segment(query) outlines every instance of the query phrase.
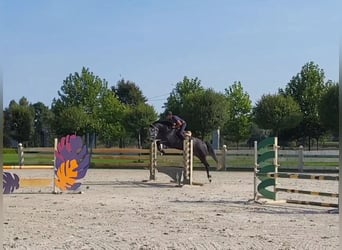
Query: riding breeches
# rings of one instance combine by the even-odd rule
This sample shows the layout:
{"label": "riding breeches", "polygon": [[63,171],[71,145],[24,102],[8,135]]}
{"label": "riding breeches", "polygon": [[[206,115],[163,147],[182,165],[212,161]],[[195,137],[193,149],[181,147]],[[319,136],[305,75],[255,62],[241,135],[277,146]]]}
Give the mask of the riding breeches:
{"label": "riding breeches", "polygon": [[184,136],[185,129],[187,124],[184,122],[177,132],[178,136],[182,138],[182,139],[186,138]]}

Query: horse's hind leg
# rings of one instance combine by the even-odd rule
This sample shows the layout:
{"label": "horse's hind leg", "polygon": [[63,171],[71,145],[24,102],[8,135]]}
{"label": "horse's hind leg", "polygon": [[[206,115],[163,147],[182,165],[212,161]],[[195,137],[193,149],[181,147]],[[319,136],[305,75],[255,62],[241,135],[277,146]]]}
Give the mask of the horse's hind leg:
{"label": "horse's hind leg", "polygon": [[204,165],[207,173],[207,177],[210,183],[212,181],[211,178],[211,174],[210,176],[209,170],[210,166],[206,159],[204,158],[205,159],[201,159],[201,161]]}
{"label": "horse's hind leg", "polygon": [[210,166],[206,159],[206,155],[204,154],[202,153],[204,152],[196,152],[195,155],[201,162],[205,167],[207,173],[207,177],[210,183],[211,181],[211,176],[209,172],[209,171]]}

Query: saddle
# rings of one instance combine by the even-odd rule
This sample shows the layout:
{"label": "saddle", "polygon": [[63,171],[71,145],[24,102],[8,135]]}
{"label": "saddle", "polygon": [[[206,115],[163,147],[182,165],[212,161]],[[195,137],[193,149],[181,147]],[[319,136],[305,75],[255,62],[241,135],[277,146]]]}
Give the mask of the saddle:
{"label": "saddle", "polygon": [[[182,136],[184,137],[184,139],[188,137],[191,137],[192,136],[192,132],[190,131],[184,131],[183,135]],[[177,133],[179,137],[182,135],[179,134],[178,133],[179,133],[178,128],[172,128],[178,131],[177,132]]]}

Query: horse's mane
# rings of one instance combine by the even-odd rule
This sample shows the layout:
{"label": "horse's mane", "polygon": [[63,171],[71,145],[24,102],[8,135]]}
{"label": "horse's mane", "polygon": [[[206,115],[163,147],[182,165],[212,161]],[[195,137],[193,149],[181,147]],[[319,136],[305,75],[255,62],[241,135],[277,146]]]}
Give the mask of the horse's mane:
{"label": "horse's mane", "polygon": [[153,125],[154,125],[158,123],[169,127],[172,127],[173,123],[172,125],[172,122],[165,120],[160,120],[153,122],[152,126]]}

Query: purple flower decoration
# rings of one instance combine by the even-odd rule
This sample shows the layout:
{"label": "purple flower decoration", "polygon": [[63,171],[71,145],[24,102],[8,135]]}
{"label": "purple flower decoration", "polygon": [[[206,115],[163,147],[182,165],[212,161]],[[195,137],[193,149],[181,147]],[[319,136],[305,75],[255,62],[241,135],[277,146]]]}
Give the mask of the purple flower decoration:
{"label": "purple flower decoration", "polygon": [[3,194],[9,194],[13,192],[14,192],[14,190],[19,188],[19,179],[18,175],[10,173],[11,172],[3,172]]}
{"label": "purple flower decoration", "polygon": [[60,189],[65,190],[75,190],[81,186],[81,183],[75,181],[84,178],[90,165],[90,156],[88,153],[87,147],[83,144],[81,137],[74,135],[69,135],[62,138],[57,146],[57,150],[55,151],[56,163],[55,173],[56,177],[57,185]]}

